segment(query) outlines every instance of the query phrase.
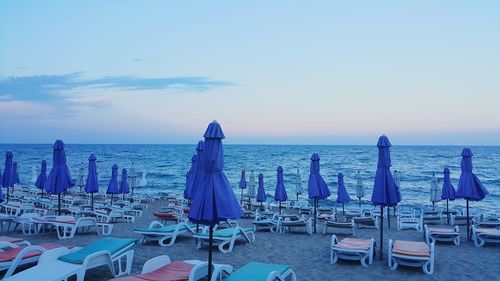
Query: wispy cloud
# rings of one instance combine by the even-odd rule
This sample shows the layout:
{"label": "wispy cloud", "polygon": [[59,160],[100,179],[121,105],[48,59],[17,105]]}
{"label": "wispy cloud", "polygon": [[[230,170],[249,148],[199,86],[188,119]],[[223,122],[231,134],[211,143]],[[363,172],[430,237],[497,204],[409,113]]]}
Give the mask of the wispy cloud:
{"label": "wispy cloud", "polygon": [[57,100],[69,100],[67,93],[89,89],[113,89],[127,91],[153,90],[170,89],[197,91],[204,91],[220,87],[231,85],[229,82],[214,80],[206,77],[188,77],[190,76],[181,77],[145,78],[132,76],[109,76],[98,78],[85,78],[82,71],[68,74],[55,75],[15,76],[0,78],[0,96],[4,99],[8,99],[20,101],[49,102]]}

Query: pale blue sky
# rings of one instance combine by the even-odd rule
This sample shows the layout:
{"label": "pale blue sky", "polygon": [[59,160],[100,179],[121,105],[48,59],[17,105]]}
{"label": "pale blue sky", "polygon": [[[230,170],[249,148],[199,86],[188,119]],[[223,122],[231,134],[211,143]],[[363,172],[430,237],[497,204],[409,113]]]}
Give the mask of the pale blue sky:
{"label": "pale blue sky", "polygon": [[374,144],[380,134],[387,134],[394,144],[415,144],[500,145],[500,1],[246,1],[30,1],[0,1],[0,116],[1,142],[52,142],[58,137],[69,143],[196,143],[212,118],[220,121],[230,143]]}

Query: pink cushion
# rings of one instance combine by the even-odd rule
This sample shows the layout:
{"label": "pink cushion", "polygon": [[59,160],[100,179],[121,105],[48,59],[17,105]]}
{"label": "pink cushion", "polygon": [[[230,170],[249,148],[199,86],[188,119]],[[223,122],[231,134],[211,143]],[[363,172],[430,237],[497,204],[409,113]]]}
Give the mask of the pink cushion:
{"label": "pink cushion", "polygon": [[195,265],[181,261],[176,261],[147,274],[142,274],[140,275],[115,278],[108,281],[183,281],[188,280],[190,272]]}
{"label": "pink cushion", "polygon": [[[8,262],[14,260],[21,250],[22,250],[27,247],[25,246],[21,246],[19,247],[10,249],[0,253],[0,262]],[[61,247],[61,245],[54,243],[46,243],[38,245],[48,250],[56,248]],[[23,259],[26,259],[41,255],[42,253],[39,251],[31,251],[24,255]]]}

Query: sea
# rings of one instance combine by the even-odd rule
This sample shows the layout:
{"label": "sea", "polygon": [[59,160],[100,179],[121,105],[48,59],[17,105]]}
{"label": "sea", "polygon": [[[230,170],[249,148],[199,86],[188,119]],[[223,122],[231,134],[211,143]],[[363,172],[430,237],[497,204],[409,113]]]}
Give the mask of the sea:
{"label": "sea", "polygon": [[[362,177],[366,195],[362,200],[362,204],[369,204],[376,170],[378,151],[375,145],[224,145],[224,170],[232,185],[236,195],[240,194],[238,187],[241,171],[244,167],[247,172],[247,180],[252,169],[256,176],[261,172],[264,176],[265,188],[268,200],[272,200],[276,183],[276,170],[278,166],[283,166],[285,185],[290,199],[295,199],[295,183],[297,168],[302,176],[302,185],[306,191],[311,155],[316,152],[320,155],[321,173],[333,194],[320,204],[336,204],[337,177],[339,173],[343,173],[346,187],[351,197],[353,206],[358,203],[355,193],[355,175],[359,171]],[[182,193],[185,186],[186,173],[190,168],[192,156],[195,152],[195,145],[70,144],[66,144],[67,163],[72,173],[72,177],[76,178],[80,166],[87,168],[88,158],[92,152],[96,155],[100,189],[106,189],[111,175],[111,166],[116,163],[121,168],[130,168],[133,162],[138,176],[137,182],[145,184],[136,189],[137,192],[164,194],[172,192]],[[452,184],[457,187],[460,170],[461,154],[463,147],[455,146],[403,146],[393,145],[391,149],[392,170],[399,170],[401,177],[401,185],[402,205],[430,206],[430,187],[433,174],[442,179],[443,168],[448,167],[451,171]],[[475,173],[489,192],[486,198],[479,202],[471,202],[470,206],[489,214],[500,214],[500,146],[476,146],[470,147],[474,154],[472,159]],[[0,144],[0,152],[3,156],[7,150],[11,150],[18,164],[21,186],[33,187],[35,176],[42,160],[46,160],[49,171],[52,165],[52,144]],[[465,206],[465,200],[458,199],[450,202],[450,208],[456,206]],[[444,201],[435,204],[439,207],[445,207]],[[306,200],[307,192],[299,197]],[[141,179],[143,173],[146,177],[145,183]]]}

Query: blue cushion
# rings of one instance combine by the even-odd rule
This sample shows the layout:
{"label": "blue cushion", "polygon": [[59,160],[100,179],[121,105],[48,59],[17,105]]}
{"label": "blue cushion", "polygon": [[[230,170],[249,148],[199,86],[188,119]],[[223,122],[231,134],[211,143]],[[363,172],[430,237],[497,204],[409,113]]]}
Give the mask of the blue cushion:
{"label": "blue cushion", "polygon": [[270,273],[274,271],[278,272],[278,274],[283,274],[290,267],[286,265],[275,264],[271,264],[256,262],[250,262],[233,273],[226,278],[225,281],[265,281]]}
{"label": "blue cushion", "polygon": [[59,260],[70,263],[77,264],[82,264],[87,256],[97,252],[105,250],[109,252],[112,256],[121,250],[132,244],[135,244],[137,240],[136,239],[114,238],[109,237],[107,238],[100,239],[83,248],[72,253],[61,256]]}

